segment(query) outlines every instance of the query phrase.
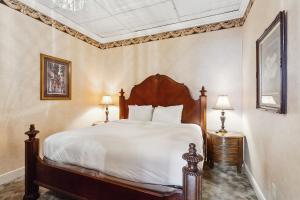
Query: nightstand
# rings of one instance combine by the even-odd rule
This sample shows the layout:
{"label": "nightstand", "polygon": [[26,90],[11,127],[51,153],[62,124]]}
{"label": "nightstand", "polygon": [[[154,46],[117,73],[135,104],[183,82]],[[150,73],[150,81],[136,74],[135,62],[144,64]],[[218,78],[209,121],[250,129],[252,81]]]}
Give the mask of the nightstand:
{"label": "nightstand", "polygon": [[238,173],[241,173],[241,169],[243,164],[243,152],[244,134],[240,133],[229,132],[223,135],[214,131],[208,131],[208,161],[211,168],[213,168],[215,162],[224,164],[237,166],[237,169]]}
{"label": "nightstand", "polygon": [[92,122],[92,126],[100,125],[101,124],[105,123],[105,121],[97,121],[93,123]]}

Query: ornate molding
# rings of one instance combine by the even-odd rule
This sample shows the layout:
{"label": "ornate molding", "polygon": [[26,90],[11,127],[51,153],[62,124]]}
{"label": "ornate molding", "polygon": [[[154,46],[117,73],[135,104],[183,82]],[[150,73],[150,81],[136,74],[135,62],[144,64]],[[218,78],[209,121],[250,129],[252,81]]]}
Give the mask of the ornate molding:
{"label": "ornate molding", "polygon": [[254,2],[254,0],[250,0],[249,4],[243,17],[241,18],[210,24],[193,27],[179,30],[166,32],[145,36],[128,39],[106,43],[101,43],[73,29],[47,16],[16,0],[0,0],[0,4],[1,3],[7,6],[28,16],[40,21],[45,24],[50,26],[58,30],[66,33],[89,44],[94,46],[100,49],[106,49],[132,45],[161,40],[180,37],[185,36],[202,33],[215,31],[219,30],[232,28],[239,27],[243,26]]}

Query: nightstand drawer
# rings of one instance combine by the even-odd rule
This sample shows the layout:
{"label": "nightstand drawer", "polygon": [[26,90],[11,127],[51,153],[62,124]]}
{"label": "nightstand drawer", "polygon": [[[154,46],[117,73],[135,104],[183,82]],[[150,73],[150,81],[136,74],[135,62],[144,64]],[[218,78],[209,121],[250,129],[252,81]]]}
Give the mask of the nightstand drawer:
{"label": "nightstand drawer", "polygon": [[238,158],[239,158],[238,154],[226,154],[228,155],[222,154],[214,154],[213,153],[212,158],[214,162],[218,162],[225,163],[230,165],[234,165],[238,164],[239,160]]}
{"label": "nightstand drawer", "polygon": [[239,147],[237,146],[230,146],[232,147],[224,146],[213,146],[213,152],[217,154],[217,153],[226,154],[224,153],[229,154],[238,154],[239,152]]}
{"label": "nightstand drawer", "polygon": [[236,157],[228,157],[226,158],[214,158],[214,162],[223,163],[230,165],[236,165],[240,163],[237,161]]}
{"label": "nightstand drawer", "polygon": [[225,146],[237,146],[239,141],[239,140],[235,138],[225,139],[224,137],[214,136],[212,137],[214,137],[212,141],[213,141],[213,145],[220,146],[220,145]]}
{"label": "nightstand drawer", "polygon": [[216,145],[218,144],[212,144],[212,147],[217,150],[220,149],[220,150],[224,149],[232,151],[234,150],[238,151],[240,147],[240,145],[237,141],[237,144],[222,144]]}

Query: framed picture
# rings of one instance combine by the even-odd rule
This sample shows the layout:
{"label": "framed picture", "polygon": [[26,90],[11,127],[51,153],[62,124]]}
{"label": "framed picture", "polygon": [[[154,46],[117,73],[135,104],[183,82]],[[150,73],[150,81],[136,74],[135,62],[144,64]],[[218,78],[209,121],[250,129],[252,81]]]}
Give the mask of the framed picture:
{"label": "framed picture", "polygon": [[41,83],[40,88],[40,99],[43,100],[71,100],[71,61],[69,61],[62,59],[42,54],[40,55],[41,69],[41,75],[40,79]]}
{"label": "framed picture", "polygon": [[276,112],[282,114],[286,114],[287,110],[287,30],[286,13],[285,11],[281,11],[276,18],[257,41],[256,44],[257,70],[257,100],[256,106],[257,108]]}

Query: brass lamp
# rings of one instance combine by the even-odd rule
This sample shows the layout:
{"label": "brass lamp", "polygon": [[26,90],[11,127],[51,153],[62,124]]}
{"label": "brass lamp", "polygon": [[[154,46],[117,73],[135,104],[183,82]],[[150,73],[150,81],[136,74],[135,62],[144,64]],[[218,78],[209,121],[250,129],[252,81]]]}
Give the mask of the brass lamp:
{"label": "brass lamp", "polygon": [[221,110],[221,118],[220,116],[221,122],[221,128],[218,132],[218,133],[222,133],[223,134],[227,133],[227,130],[225,129],[225,125],[224,125],[226,117],[225,119],[225,110],[233,110],[232,106],[231,105],[229,100],[228,95],[219,95],[217,101],[215,105],[216,106],[212,108],[218,110]]}
{"label": "brass lamp", "polygon": [[104,105],[105,107],[106,120],[103,122],[107,123],[109,121],[108,117],[109,113],[108,106],[111,105],[112,105],[112,100],[111,96],[108,96],[106,95],[102,97],[101,105]]}

